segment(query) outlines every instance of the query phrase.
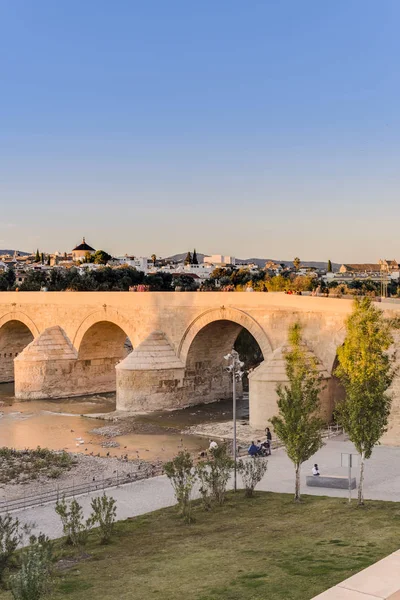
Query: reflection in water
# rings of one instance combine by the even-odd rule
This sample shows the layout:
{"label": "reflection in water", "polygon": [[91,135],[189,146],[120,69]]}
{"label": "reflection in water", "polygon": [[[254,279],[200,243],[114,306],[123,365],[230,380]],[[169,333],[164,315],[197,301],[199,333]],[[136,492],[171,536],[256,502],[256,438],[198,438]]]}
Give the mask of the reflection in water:
{"label": "reflection in water", "polygon": [[[117,456],[126,455],[130,458],[140,458],[150,460],[166,460],[172,458],[183,446],[192,452],[198,452],[208,446],[208,440],[200,437],[180,434],[182,429],[195,424],[228,420],[232,418],[232,403],[227,401],[205,405],[201,405],[171,412],[160,412],[139,416],[134,419],[133,431],[111,439],[119,443],[119,448],[104,448],[100,445],[110,439],[91,433],[92,429],[110,425],[112,422],[81,416],[85,415],[111,412],[115,410],[115,393],[77,397],[68,399],[52,400],[18,401],[14,396],[13,384],[0,384],[0,445],[20,449],[40,446],[55,450],[64,449],[70,452],[78,452]],[[239,419],[248,419],[248,402],[242,399],[238,406]]]}

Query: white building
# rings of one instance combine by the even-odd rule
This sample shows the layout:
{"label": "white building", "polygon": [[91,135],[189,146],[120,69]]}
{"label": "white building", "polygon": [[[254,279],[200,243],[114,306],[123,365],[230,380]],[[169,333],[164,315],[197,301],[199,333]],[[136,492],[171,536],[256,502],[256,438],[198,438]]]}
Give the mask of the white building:
{"label": "white building", "polygon": [[208,265],[213,265],[219,267],[229,265],[235,265],[236,261],[235,257],[231,256],[223,255],[213,255],[209,256],[204,256],[204,263]]}
{"label": "white building", "polygon": [[[122,257],[117,257],[121,265],[125,265],[130,266],[135,268],[139,271],[143,271],[146,275],[149,270],[149,259],[146,257],[136,257],[124,256]],[[151,265],[152,267],[152,262]]]}

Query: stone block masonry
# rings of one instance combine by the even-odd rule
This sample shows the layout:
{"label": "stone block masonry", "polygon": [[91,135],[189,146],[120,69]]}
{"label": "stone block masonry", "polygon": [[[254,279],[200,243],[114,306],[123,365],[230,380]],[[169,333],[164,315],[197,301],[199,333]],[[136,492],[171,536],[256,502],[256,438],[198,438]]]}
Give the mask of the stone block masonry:
{"label": "stone block masonry", "polygon": [[[229,293],[219,292],[201,293],[57,292],[0,292],[0,381],[14,380],[18,398],[53,398],[116,390],[120,409],[134,410],[171,408],[231,397],[231,380],[225,369],[224,355],[230,351],[241,330],[245,327],[258,344],[264,360],[250,377],[250,422],[258,429],[263,428],[276,411],[276,375],[271,360],[280,356],[287,342],[288,327],[298,320],[302,325],[306,348],[318,359],[328,390],[323,401],[324,417],[329,420],[337,390],[333,372],[337,349],[343,342],[345,335],[345,320],[353,307],[350,300],[285,295],[281,293]],[[393,384],[393,409],[385,443],[400,444],[400,380],[398,375]],[[390,319],[400,314],[400,305],[380,303],[380,307]],[[146,361],[142,363],[143,344],[147,346]],[[136,353],[126,359],[129,347],[134,347]]]}

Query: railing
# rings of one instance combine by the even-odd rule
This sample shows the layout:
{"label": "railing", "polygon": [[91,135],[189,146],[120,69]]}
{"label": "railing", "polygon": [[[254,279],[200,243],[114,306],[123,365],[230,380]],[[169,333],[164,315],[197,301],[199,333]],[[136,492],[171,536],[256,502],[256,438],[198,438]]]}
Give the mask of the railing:
{"label": "railing", "polygon": [[163,470],[161,466],[153,467],[152,468],[130,474],[125,474],[122,476],[115,476],[86,483],[75,484],[74,480],[70,486],[58,486],[55,488],[39,494],[29,494],[13,499],[0,501],[0,514],[16,510],[23,509],[54,502],[64,497],[72,497],[98,491],[103,491],[109,488],[116,487],[162,474]]}

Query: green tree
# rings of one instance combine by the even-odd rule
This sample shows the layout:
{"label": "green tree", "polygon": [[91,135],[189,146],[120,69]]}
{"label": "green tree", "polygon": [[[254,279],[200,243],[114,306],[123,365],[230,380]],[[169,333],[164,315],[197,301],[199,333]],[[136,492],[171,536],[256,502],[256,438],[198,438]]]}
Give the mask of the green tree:
{"label": "green tree", "polygon": [[41,251],[40,260],[42,264],[43,266],[45,262],[45,254],[42,252]]}
{"label": "green tree", "polygon": [[179,509],[181,515],[188,524],[192,521],[191,512],[191,497],[194,484],[196,477],[192,458],[189,452],[185,451],[181,451],[173,460],[164,464],[164,472],[170,480],[174,490]]}
{"label": "green tree", "polygon": [[98,532],[102,544],[107,544],[111,539],[115,523],[117,510],[116,509],[116,500],[112,497],[107,496],[103,491],[102,497],[93,498],[91,502],[92,512],[90,519],[92,527],[98,525],[97,534]]}
{"label": "green tree", "polygon": [[294,268],[297,270],[299,269],[301,262],[299,257],[295,257],[293,261]]}
{"label": "green tree", "polygon": [[300,501],[300,471],[302,463],[312,457],[322,445],[322,431],[324,424],[322,420],[318,415],[320,406],[319,399],[322,383],[322,377],[318,370],[317,361],[306,352],[302,343],[300,323],[295,323],[289,330],[289,350],[285,353],[286,373],[289,381],[288,385],[282,386],[280,383],[277,387],[279,415],[272,418],[271,422],[278,437],[285,445],[287,454],[295,468],[295,501]]}
{"label": "green tree", "polygon": [[11,265],[7,270],[4,275],[8,284],[8,289],[10,289],[11,290],[15,284],[16,278],[16,276],[14,268]]}
{"label": "green tree", "polygon": [[37,248],[35,256],[35,261],[33,262],[38,263],[39,263],[41,259],[40,256],[39,250]]}
{"label": "green tree", "polygon": [[195,280],[190,275],[186,274],[182,274],[174,278],[174,287],[176,288],[180,288],[184,291],[194,291],[198,289]]}
{"label": "green tree", "polygon": [[192,264],[198,265],[199,264],[198,261],[196,249],[194,249],[192,260]]}
{"label": "green tree", "polygon": [[189,251],[186,256],[184,263],[186,265],[191,265],[192,263],[192,256],[190,252],[191,251]]}
{"label": "green tree", "polygon": [[281,275],[278,275],[273,277],[268,281],[267,282],[267,287],[268,291],[274,292],[277,291],[284,291],[290,288],[290,281],[285,277]]}
{"label": "green tree", "polygon": [[151,257],[152,263],[153,261],[153,266],[156,266],[156,261],[157,259],[156,254],[152,254]]}
{"label": "green tree", "polygon": [[364,504],[363,488],[365,460],[370,458],[374,447],[386,430],[391,406],[391,395],[387,392],[395,374],[393,366],[394,357],[387,352],[393,341],[390,322],[385,319],[382,311],[374,306],[369,298],[355,299],[354,308],[346,323],[347,333],[344,343],[338,350],[339,365],[335,373],[345,388],[345,397],[336,408],[336,420],[344,429],[360,454],[360,469],[358,493],[358,505]]}
{"label": "green tree", "polygon": [[86,250],[85,255],[83,261],[85,263],[93,263],[94,261],[94,256],[91,252],[87,251]]}
{"label": "green tree", "polygon": [[94,253],[93,257],[93,261],[95,264],[99,264],[106,265],[109,260],[111,260],[112,256],[103,250],[98,250]]}
{"label": "green tree", "polygon": [[331,273],[332,271],[332,265],[331,260],[328,260],[327,268],[327,272]]}

